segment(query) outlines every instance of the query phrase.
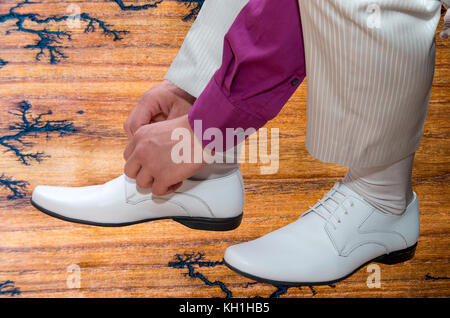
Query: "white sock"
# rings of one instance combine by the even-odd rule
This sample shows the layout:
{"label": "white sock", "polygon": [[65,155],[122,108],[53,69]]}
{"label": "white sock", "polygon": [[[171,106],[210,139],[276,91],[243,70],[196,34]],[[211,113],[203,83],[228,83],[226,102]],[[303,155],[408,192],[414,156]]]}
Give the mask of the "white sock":
{"label": "white sock", "polygon": [[214,179],[222,177],[227,175],[238,169],[239,169],[239,158],[241,151],[242,143],[233,148],[231,153],[222,153],[222,161],[227,163],[212,163],[207,165],[190,178],[194,180],[201,180]]}
{"label": "white sock", "polygon": [[226,163],[211,163],[213,164],[209,164],[204,167],[193,176],[189,179],[197,180],[201,180],[214,179],[222,177],[231,173],[237,169],[239,169],[239,164],[237,163],[228,164]]}
{"label": "white sock", "polygon": [[405,158],[392,164],[380,167],[368,168],[356,168],[350,167],[342,181],[342,183],[354,191],[359,194],[371,204],[377,208],[385,212],[395,214],[402,214],[413,198],[413,194],[411,178],[415,152]]}

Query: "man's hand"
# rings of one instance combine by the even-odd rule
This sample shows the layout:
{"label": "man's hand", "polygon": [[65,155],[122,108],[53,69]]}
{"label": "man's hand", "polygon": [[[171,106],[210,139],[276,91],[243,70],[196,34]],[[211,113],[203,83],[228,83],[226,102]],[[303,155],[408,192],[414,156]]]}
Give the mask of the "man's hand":
{"label": "man's hand", "polygon": [[191,154],[194,154],[195,149],[201,149],[201,144],[194,135],[188,121],[188,116],[184,115],[175,119],[163,121],[142,126],[135,132],[125,150],[124,155],[126,162],[124,170],[126,175],[131,178],[136,180],[137,185],[142,188],[151,188],[154,195],[164,195],[175,191],[181,185],[183,180],[192,176],[205,164],[203,163],[176,163],[172,160],[171,155],[172,149],[179,141],[175,140],[171,140],[173,130],[177,128],[182,128],[189,132],[191,137]]}
{"label": "man's hand", "polygon": [[141,126],[160,121],[173,119],[187,114],[195,101],[195,98],[173,84],[166,80],[165,80],[143,94],[138,103],[125,122],[124,128],[130,140]]}

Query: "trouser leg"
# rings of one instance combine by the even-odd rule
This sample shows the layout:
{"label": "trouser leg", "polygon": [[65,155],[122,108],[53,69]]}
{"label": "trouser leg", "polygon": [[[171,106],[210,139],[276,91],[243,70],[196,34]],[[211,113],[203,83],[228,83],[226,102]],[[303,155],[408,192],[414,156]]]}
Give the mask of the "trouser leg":
{"label": "trouser leg", "polygon": [[370,203],[377,208],[385,212],[395,214],[399,214],[403,213],[407,206],[412,201],[413,194],[411,178],[415,152],[407,157],[392,164],[380,167],[368,168],[356,168],[350,167],[347,172],[342,182],[351,189],[359,194]]}

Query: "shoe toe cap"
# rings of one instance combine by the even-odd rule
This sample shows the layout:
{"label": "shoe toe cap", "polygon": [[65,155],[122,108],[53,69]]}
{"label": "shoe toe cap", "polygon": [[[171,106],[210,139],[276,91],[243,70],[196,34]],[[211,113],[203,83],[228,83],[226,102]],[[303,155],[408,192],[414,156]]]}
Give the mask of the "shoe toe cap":
{"label": "shoe toe cap", "polygon": [[292,277],[292,270],[294,270],[291,265],[296,262],[295,258],[288,254],[281,248],[277,249],[273,247],[265,245],[258,246],[258,242],[253,241],[239,244],[229,247],[226,251],[224,257],[225,262],[232,268],[241,274],[242,274],[251,278],[273,281],[290,281]]}
{"label": "shoe toe cap", "polygon": [[302,232],[293,231],[293,225],[286,229],[286,227],[255,240],[231,246],[226,251],[224,257],[225,262],[233,269],[239,273],[254,279],[275,283],[301,283],[318,282],[332,280],[336,273],[338,266],[329,266],[330,262],[338,263],[338,257],[330,243],[323,240],[304,236]]}
{"label": "shoe toe cap", "polygon": [[40,210],[48,214],[56,214],[65,217],[72,218],[76,216],[77,219],[81,217],[88,203],[99,201],[94,199],[96,195],[98,198],[98,193],[92,189],[86,188],[74,188],[66,187],[46,186],[40,185],[35,188],[31,197],[31,201],[34,206]]}
{"label": "shoe toe cap", "polygon": [[55,200],[57,194],[56,187],[46,186],[37,186],[33,191],[31,199],[33,203],[45,208]]}

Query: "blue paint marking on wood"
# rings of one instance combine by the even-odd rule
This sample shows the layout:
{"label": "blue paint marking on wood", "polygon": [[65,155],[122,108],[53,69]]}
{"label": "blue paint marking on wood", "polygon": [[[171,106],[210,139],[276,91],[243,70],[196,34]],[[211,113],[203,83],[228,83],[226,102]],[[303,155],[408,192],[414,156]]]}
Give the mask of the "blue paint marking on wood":
{"label": "blue paint marking on wood", "polygon": [[8,62],[0,58],[0,69],[6,65],[8,64]]}
{"label": "blue paint marking on wood", "polygon": [[[15,110],[9,112],[17,118],[16,122],[12,123],[9,127],[10,134],[0,136],[0,147],[4,148],[6,152],[12,153],[17,159],[21,163],[25,165],[29,165],[33,162],[40,162],[49,156],[41,152],[28,153],[25,149],[34,145],[32,143],[23,139],[28,136],[35,137],[41,135],[45,135],[48,140],[51,134],[56,133],[61,137],[77,132],[72,123],[67,120],[49,120],[44,118],[52,114],[51,110],[40,114],[34,117],[30,114],[31,104],[25,100],[18,103]],[[1,173],[0,180],[0,187],[7,189],[11,194],[6,197],[10,200],[21,199],[25,197],[26,193],[26,188],[29,182],[22,180],[14,180],[13,177]]]}
{"label": "blue paint marking on wood", "polygon": [[2,187],[8,190],[11,194],[7,196],[7,199],[10,200],[22,199],[26,196],[27,192],[26,190],[29,183],[27,181],[21,180],[14,180],[10,177],[4,174],[3,173],[0,177],[0,187]]}
{"label": "blue paint marking on wood", "polygon": [[195,19],[204,3],[205,0],[178,0],[176,1],[182,3],[185,5],[189,8],[190,8],[190,10],[189,14],[188,14],[182,18],[183,21],[187,21]]}
{"label": "blue paint marking on wood", "polygon": [[[209,267],[224,266],[224,261],[210,261],[206,260],[203,253],[193,253],[191,254],[176,254],[175,257],[176,261],[172,261],[168,263],[168,267],[177,268],[188,269],[188,272],[184,274],[186,276],[199,279],[208,286],[219,286],[225,294],[225,298],[232,298],[232,292],[230,288],[223,282],[219,281],[211,281],[203,274],[199,268],[205,267]],[[290,288],[294,288],[294,286],[273,286],[277,288],[269,297],[272,298],[278,298],[283,295],[287,293]],[[257,282],[252,282],[251,283],[247,283],[242,287],[247,288],[251,285],[261,284]],[[308,286],[311,291],[313,297],[317,294],[312,286]],[[254,298],[262,298],[261,296],[257,296]],[[300,286],[295,288],[301,288]]]}
{"label": "blue paint marking on wood", "polygon": [[442,276],[433,276],[428,273],[425,276],[425,281],[429,281],[444,280],[450,280],[450,277]]}
{"label": "blue paint marking on wood", "polygon": [[214,267],[219,265],[223,265],[223,261],[217,261],[213,262],[204,260],[204,255],[200,253],[196,253],[192,254],[177,254],[175,257],[177,261],[169,262],[168,266],[174,268],[187,268],[189,272],[184,275],[194,278],[198,278],[208,286],[219,286],[225,294],[225,298],[232,298],[232,293],[226,286],[223,282],[217,281],[211,281],[208,279],[201,273],[195,269],[195,266],[202,267]]}
{"label": "blue paint marking on wood", "polygon": [[15,286],[15,282],[13,281],[8,280],[6,281],[0,282],[0,295],[5,295],[14,296],[19,295],[21,294],[20,289],[20,288]]}
{"label": "blue paint marking on wood", "polygon": [[43,152],[29,153],[25,153],[24,148],[32,146],[32,144],[23,140],[24,137],[29,136],[37,137],[37,135],[42,134],[46,135],[47,139],[50,137],[50,133],[58,132],[60,137],[64,136],[68,134],[77,132],[72,123],[65,120],[45,120],[44,117],[53,114],[51,110],[45,113],[42,113],[34,117],[28,113],[31,108],[31,104],[24,100],[18,103],[16,111],[10,111],[10,113],[17,117],[19,120],[9,126],[9,131],[13,132],[11,135],[5,135],[0,137],[0,146],[5,148],[6,152],[12,152],[23,165],[30,165],[31,161],[41,162],[46,156]]}
{"label": "blue paint marking on wood", "polygon": [[[106,22],[92,16],[87,13],[82,13],[74,15],[53,15],[43,18],[39,14],[33,13],[18,13],[16,10],[24,6],[39,3],[31,0],[24,0],[16,5],[10,8],[8,13],[0,15],[0,23],[4,23],[8,21],[14,21],[17,28],[6,31],[6,35],[14,32],[21,32],[34,35],[38,37],[35,43],[24,46],[25,49],[34,49],[38,50],[35,56],[36,61],[40,61],[42,56],[47,52],[49,57],[50,64],[57,64],[63,59],[67,58],[63,51],[67,46],[60,45],[63,40],[72,41],[71,31],[49,30],[48,26],[53,23],[65,22],[65,21],[78,19],[87,23],[83,33],[95,32],[98,28],[106,36],[112,37],[113,41],[123,40],[123,35],[130,33],[126,30],[114,30],[111,25]],[[126,4],[121,0],[110,0],[117,4],[122,11],[134,11],[145,10],[151,8],[155,8],[164,0],[157,0],[141,5]],[[195,19],[205,0],[176,0],[191,8],[190,12],[181,19],[184,21]],[[25,26],[31,21],[42,27],[37,29]],[[9,62],[0,59],[0,69]]]}
{"label": "blue paint marking on wood", "polygon": [[[181,3],[190,9],[190,12],[181,19],[184,21],[189,21],[195,19],[201,8],[205,0],[175,0]],[[156,0],[152,2],[141,5],[126,4],[121,0],[110,0],[116,3],[122,10],[127,11],[131,11],[129,10],[136,11],[145,10],[149,8],[156,8],[159,4],[163,2],[163,0]]]}
{"label": "blue paint marking on wood", "polygon": [[[35,43],[24,46],[25,49],[38,49],[35,57],[38,62],[46,52],[49,54],[49,63],[56,64],[63,59],[68,57],[63,53],[64,46],[60,45],[62,40],[71,40],[71,32],[58,30],[54,31],[48,29],[49,24],[67,21],[70,19],[79,19],[87,23],[87,25],[84,30],[84,33],[95,32],[97,28],[103,32],[106,36],[112,37],[114,41],[121,40],[123,35],[129,33],[127,30],[113,30],[109,24],[86,13],[82,13],[77,15],[60,15],[62,16],[53,15],[43,18],[39,14],[33,13],[18,13],[16,10],[26,5],[34,4],[40,2],[33,2],[29,0],[25,0],[10,8],[7,14],[0,15],[0,23],[4,23],[8,21],[14,21],[17,28],[6,31],[6,35],[14,32],[21,32],[34,35],[38,38]],[[41,28],[32,28],[25,26],[31,22],[35,23]]]}
{"label": "blue paint marking on wood", "polygon": [[156,0],[150,3],[148,3],[141,5],[125,4],[124,1],[120,0],[111,0],[116,3],[120,8],[121,9],[125,11],[136,11],[145,10],[149,8],[155,8],[164,0]]}

